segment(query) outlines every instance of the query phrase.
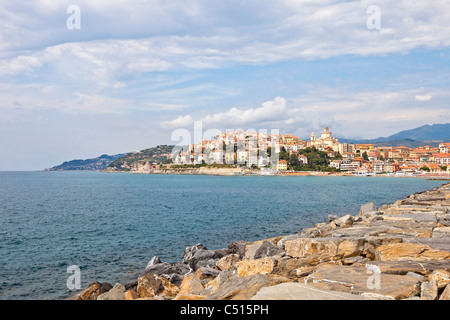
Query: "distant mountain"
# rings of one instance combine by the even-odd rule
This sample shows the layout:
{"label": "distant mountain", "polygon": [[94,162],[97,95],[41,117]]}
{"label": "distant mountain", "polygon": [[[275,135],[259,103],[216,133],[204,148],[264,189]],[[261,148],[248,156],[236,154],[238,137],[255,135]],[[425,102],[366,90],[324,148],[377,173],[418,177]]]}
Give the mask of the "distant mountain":
{"label": "distant mountain", "polygon": [[112,155],[112,156],[104,154],[99,157],[91,159],[81,160],[73,160],[65,162],[62,164],[46,170],[47,171],[73,171],[77,170],[90,171],[100,171],[104,169],[112,162],[122,157],[126,156],[126,154],[122,154]]}
{"label": "distant mountain", "polygon": [[107,167],[107,171],[130,171],[129,165],[137,162],[142,163],[150,163],[150,164],[163,162],[167,160],[167,155],[171,153],[174,147],[173,145],[159,145],[161,146],[154,147],[137,152],[133,152],[121,157],[110,163]]}
{"label": "distant mountain", "polygon": [[414,129],[406,130],[400,132],[390,136],[373,139],[339,139],[340,142],[367,143],[375,144],[376,146],[380,146],[380,145],[397,147],[398,146],[404,146],[414,148],[426,145],[429,145],[436,148],[440,143],[450,141],[450,123],[445,124],[441,124],[425,125]]}
{"label": "distant mountain", "polygon": [[375,140],[386,141],[391,141],[403,139],[410,139],[418,141],[431,141],[440,142],[450,140],[450,123],[445,124],[425,125],[414,129],[402,131],[396,134],[390,136],[386,138],[379,138]]}

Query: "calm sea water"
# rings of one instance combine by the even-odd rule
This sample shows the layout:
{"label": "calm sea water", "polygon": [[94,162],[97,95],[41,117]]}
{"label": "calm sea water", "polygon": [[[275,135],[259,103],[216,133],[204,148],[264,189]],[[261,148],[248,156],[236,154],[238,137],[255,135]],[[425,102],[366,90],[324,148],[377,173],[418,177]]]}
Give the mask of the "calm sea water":
{"label": "calm sea water", "polygon": [[391,203],[412,193],[438,186],[443,182],[413,178],[349,177],[238,177],[108,174],[96,172],[0,172],[0,299],[62,299],[74,294],[66,288],[67,266],[78,265],[81,269],[82,288],[95,280],[122,284],[136,279],[136,274],[142,271],[150,259],[157,254],[163,261],[172,262],[181,261],[185,247],[201,243],[210,249],[224,248],[233,240],[257,240],[274,236],[296,233],[326,219],[328,214],[357,214],[362,203],[373,202],[378,206]]}

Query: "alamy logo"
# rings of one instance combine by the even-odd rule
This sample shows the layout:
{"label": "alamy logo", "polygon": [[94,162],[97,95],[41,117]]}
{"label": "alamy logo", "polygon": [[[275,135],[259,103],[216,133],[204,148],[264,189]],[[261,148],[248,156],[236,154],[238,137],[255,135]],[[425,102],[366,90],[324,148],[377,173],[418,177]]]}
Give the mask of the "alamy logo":
{"label": "alamy logo", "polygon": [[371,290],[377,290],[381,289],[381,271],[378,266],[374,265],[366,264],[367,273],[372,275],[367,279],[367,280],[366,284],[368,289]]}
{"label": "alamy logo", "polygon": [[380,30],[381,28],[381,10],[379,6],[375,5],[371,5],[367,8],[366,13],[371,15],[366,19],[366,25],[369,30]]}
{"label": "alamy logo", "polygon": [[81,11],[79,6],[75,5],[71,5],[67,8],[66,13],[71,15],[66,19],[66,25],[69,30],[80,30],[81,28]]}
{"label": "alamy logo", "polygon": [[72,265],[67,268],[67,273],[73,274],[67,278],[67,288],[72,291],[81,289],[81,271],[78,265]]}

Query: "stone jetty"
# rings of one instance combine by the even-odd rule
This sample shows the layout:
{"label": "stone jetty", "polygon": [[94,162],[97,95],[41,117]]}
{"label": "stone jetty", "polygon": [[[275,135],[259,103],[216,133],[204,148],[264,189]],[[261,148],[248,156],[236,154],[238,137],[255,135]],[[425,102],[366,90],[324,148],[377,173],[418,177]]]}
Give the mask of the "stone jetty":
{"label": "stone jetty", "polygon": [[372,203],[362,205],[360,212],[341,216],[329,216],[327,220],[297,234],[281,236],[254,242],[236,241],[219,250],[210,250],[200,244],[186,248],[181,261],[176,263],[163,262],[157,257],[152,258],[135,281],[127,284],[114,284],[94,282],[87,288],[69,299],[86,300],[287,300],[348,300],[385,299],[450,300],[450,183],[440,187],[411,195],[405,199],[378,208]]}

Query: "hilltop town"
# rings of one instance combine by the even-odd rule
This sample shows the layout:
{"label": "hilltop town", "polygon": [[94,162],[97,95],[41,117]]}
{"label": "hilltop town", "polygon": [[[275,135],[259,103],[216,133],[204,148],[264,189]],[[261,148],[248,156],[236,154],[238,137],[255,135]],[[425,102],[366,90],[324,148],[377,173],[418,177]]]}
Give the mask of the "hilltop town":
{"label": "hilltop town", "polygon": [[[302,140],[292,135],[269,134],[265,132],[246,132],[242,131],[224,132],[211,139],[206,139],[198,143],[185,146],[160,146],[151,150],[159,155],[159,162],[148,161],[138,153],[118,160],[109,165],[106,171],[129,171],[139,173],[159,173],[161,169],[168,173],[172,170],[208,168],[225,169],[231,169],[236,168],[262,172],[267,173],[292,174],[306,172],[320,172],[367,175],[378,174],[450,174],[450,143],[441,143],[439,147],[423,146],[418,148],[383,146],[375,146],[375,144],[359,144],[339,142],[332,134],[329,128],[325,127],[321,134],[317,135],[313,132],[309,140]],[[239,172],[231,170],[231,173]]]}

